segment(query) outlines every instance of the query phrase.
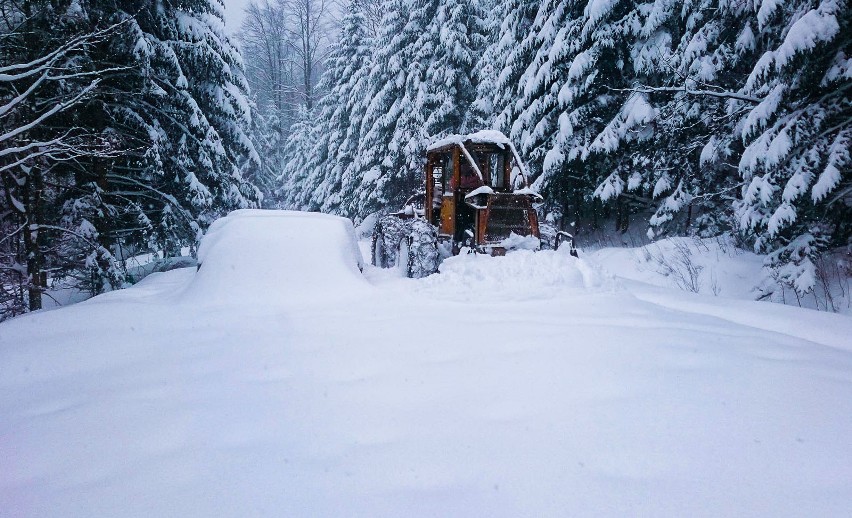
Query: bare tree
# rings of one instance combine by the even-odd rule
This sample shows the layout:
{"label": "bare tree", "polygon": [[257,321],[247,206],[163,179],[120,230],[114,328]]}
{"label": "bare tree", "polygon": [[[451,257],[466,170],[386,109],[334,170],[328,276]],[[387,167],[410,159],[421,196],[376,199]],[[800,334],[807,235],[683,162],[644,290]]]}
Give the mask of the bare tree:
{"label": "bare tree", "polygon": [[301,67],[303,86],[303,96],[306,109],[311,110],[316,100],[315,86],[328,45],[331,25],[331,0],[286,0],[292,17],[291,31],[295,54]]}
{"label": "bare tree", "polygon": [[46,213],[52,209],[49,193],[62,182],[55,181],[54,170],[57,164],[94,156],[111,156],[114,152],[106,140],[58,118],[86,101],[97,88],[104,74],[116,69],[93,70],[85,65],[86,50],[92,45],[103,42],[116,31],[117,25],[65,38],[47,34],[35,19],[46,16],[31,2],[2,2],[0,21],[0,148],[0,227],[3,231],[0,245],[0,320],[9,309],[13,315],[23,309],[36,310],[42,308],[42,296],[47,286],[45,251],[48,246],[47,233],[69,231],[47,219]]}
{"label": "bare tree", "polygon": [[267,116],[274,115],[279,133],[284,134],[292,121],[300,100],[300,95],[296,71],[297,69],[288,21],[288,12],[280,1],[259,0],[248,5],[244,21],[238,34],[246,67],[246,75],[259,108]]}
{"label": "bare tree", "polygon": [[335,0],[254,0],[246,10],[246,16],[238,34],[246,64],[247,76],[259,106],[263,110],[273,110],[284,132],[293,121],[300,105],[311,110],[317,99],[316,84],[322,71],[322,64],[334,31]]}

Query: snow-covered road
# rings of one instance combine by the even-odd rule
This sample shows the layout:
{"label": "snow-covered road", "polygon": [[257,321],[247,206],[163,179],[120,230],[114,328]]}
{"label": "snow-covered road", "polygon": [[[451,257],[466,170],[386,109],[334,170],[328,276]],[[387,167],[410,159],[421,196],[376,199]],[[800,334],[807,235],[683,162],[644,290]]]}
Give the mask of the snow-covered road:
{"label": "snow-covered road", "polygon": [[852,501],[852,318],[770,304],[691,295],[615,278],[591,262],[555,252],[517,252],[502,258],[467,256],[446,260],[439,275],[413,281],[366,265],[362,276],[351,253],[351,230],[334,218],[275,218],[244,212],[213,228],[200,253],[203,267],[152,275],[137,286],[59,310],[31,315],[0,325],[0,516],[848,516]]}

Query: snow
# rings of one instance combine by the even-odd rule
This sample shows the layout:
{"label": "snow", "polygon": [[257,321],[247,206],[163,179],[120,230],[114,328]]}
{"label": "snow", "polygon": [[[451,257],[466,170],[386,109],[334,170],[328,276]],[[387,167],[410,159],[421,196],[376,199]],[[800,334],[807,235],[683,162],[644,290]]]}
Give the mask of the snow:
{"label": "snow", "polygon": [[815,203],[820,201],[839,184],[841,177],[840,171],[833,164],[829,163],[826,167],[816,183],[812,189],[812,199]]}
{"label": "snow", "polygon": [[850,152],[850,146],[852,143],[852,130],[845,130],[838,133],[829,148],[829,152],[825,166],[817,181],[813,186],[811,199],[816,203],[825,197],[834,190],[841,180],[841,175],[840,170],[849,165],[852,161],[852,152]]}
{"label": "snow", "polygon": [[841,50],[839,50],[836,55],[833,64],[827,71],[821,82],[821,86],[825,86],[836,81],[846,79],[852,79],[852,58],[847,58],[845,53]]}
{"label": "snow", "polygon": [[757,13],[758,26],[761,30],[766,26],[770,17],[777,9],[782,2],[782,0],[763,0]]}
{"label": "snow", "polygon": [[835,14],[843,9],[834,1],[828,0],[821,3],[819,7],[809,11],[791,25],[781,46],[777,49],[775,57],[776,68],[780,70],[790,62],[795,55],[811,50],[821,42],[830,42],[841,30]]}
{"label": "snow", "polygon": [[445,260],[439,274],[414,281],[367,265],[361,274],[353,257],[352,224],[331,216],[240,211],[215,224],[200,248],[201,267],[154,274],[132,288],[109,293],[76,305],[17,318],[0,326],[0,514],[12,516],[566,516],[846,516],[852,502],[852,446],[847,435],[852,426],[852,320],[844,316],[724,297],[687,293],[613,275],[625,261],[603,251],[574,258],[566,252],[516,251],[504,257],[465,255]]}
{"label": "snow", "polygon": [[618,196],[624,191],[624,180],[616,173],[612,173],[597,187],[593,195],[603,201],[606,201]]}
{"label": "snow", "polygon": [[502,132],[495,130],[483,130],[468,134],[453,134],[436,140],[428,146],[427,151],[431,151],[437,149],[450,145],[462,145],[466,142],[477,143],[487,143],[496,144],[502,146],[511,144],[511,141]]}
{"label": "snow", "polygon": [[783,201],[774,211],[767,224],[767,231],[771,237],[775,237],[780,231],[788,226],[788,224],[795,222],[798,214],[796,209],[789,201]]}
{"label": "snow", "polygon": [[737,51],[741,53],[755,49],[756,39],[750,24],[746,23],[735,44]]}
{"label": "snow", "polygon": [[636,130],[653,122],[657,115],[657,110],[650,105],[645,95],[640,93],[634,93],[628,98],[617,117],[610,122],[595,138],[583,156],[587,156],[592,152],[603,153],[615,151],[623,141],[634,138]]}
{"label": "snow", "polygon": [[702,166],[713,163],[716,160],[717,154],[716,150],[719,143],[715,136],[711,136],[711,137],[702,149],[699,160],[699,164]]}
{"label": "snow", "polygon": [[594,25],[610,13],[616,3],[616,0],[590,0],[584,10],[584,14],[588,19],[588,25]]}
{"label": "snow", "polygon": [[[566,85],[572,83],[570,82],[580,78],[585,75],[594,63],[590,56],[591,52],[589,51],[582,51],[575,56],[569,68],[566,81]],[[567,105],[567,100],[560,96],[560,102]]]}
{"label": "snow", "polygon": [[[228,217],[217,220],[210,228],[198,251],[198,273],[182,295],[183,300],[198,305],[225,305],[234,300],[252,301],[256,303],[298,305],[308,300],[323,300],[338,291],[350,294],[366,289],[366,285],[358,274],[363,265],[351,221],[340,217],[290,211],[274,211],[245,209],[232,212]],[[278,287],[271,291],[270,286]]]}
{"label": "snow", "polygon": [[652,194],[653,198],[657,198],[661,196],[664,192],[669,191],[672,187],[671,178],[664,172],[657,180]]}
{"label": "snow", "polygon": [[509,236],[501,241],[499,245],[507,250],[538,250],[541,246],[539,238],[532,235],[521,236],[511,231]]}
{"label": "snow", "polygon": [[[664,239],[638,248],[617,247],[600,249],[592,253],[592,259],[608,271],[617,272],[623,278],[656,286],[679,289],[702,294],[749,300],[753,298],[754,284],[759,277],[763,262],[762,256],[736,248],[728,235],[713,239],[702,239],[682,237]],[[690,270],[696,272],[692,280]]]}
{"label": "snow", "polygon": [[519,195],[526,195],[531,196],[539,200],[543,199],[542,196],[531,187],[527,186],[513,191],[512,194]]}
{"label": "snow", "polygon": [[467,198],[472,198],[478,195],[483,194],[487,195],[495,193],[490,186],[484,185],[473,190],[464,197]]}
{"label": "snow", "polygon": [[775,114],[782,99],[787,89],[786,85],[780,84],[775,86],[771,92],[756,106],[751,110],[745,120],[741,134],[744,140],[761,130],[766,126],[768,120]]}

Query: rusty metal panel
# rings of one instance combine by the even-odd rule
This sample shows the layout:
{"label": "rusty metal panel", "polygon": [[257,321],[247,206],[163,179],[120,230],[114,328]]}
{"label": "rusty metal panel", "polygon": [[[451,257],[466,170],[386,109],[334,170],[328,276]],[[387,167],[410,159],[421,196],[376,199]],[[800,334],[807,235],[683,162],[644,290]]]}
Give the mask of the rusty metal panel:
{"label": "rusty metal panel", "polygon": [[434,182],[432,176],[433,162],[430,156],[427,160],[425,169],[426,175],[426,190],[424,204],[424,215],[427,221],[432,222],[432,204],[434,186]]}
{"label": "rusty metal panel", "polygon": [[537,214],[534,209],[530,209],[529,214],[531,230],[531,234],[537,238],[540,238],[540,233],[539,224],[537,218]]}
{"label": "rusty metal panel", "polygon": [[[523,236],[537,233],[537,222],[531,214],[533,212],[529,199],[524,196],[505,194],[494,194],[489,199],[487,222],[485,232],[485,241],[493,243],[501,241],[506,238],[512,233]],[[535,223],[535,229],[532,228]]]}
{"label": "rusty metal panel", "polygon": [[485,244],[486,227],[488,220],[488,209],[477,209],[477,229],[475,239],[476,244]]}
{"label": "rusty metal panel", "polygon": [[453,156],[453,175],[450,189],[454,194],[460,184],[460,160],[461,152],[460,148],[458,146],[454,147],[452,152]]}
{"label": "rusty metal panel", "polygon": [[455,231],[455,221],[456,209],[454,196],[449,196],[445,195],[442,202],[441,209],[440,233],[452,236]]}

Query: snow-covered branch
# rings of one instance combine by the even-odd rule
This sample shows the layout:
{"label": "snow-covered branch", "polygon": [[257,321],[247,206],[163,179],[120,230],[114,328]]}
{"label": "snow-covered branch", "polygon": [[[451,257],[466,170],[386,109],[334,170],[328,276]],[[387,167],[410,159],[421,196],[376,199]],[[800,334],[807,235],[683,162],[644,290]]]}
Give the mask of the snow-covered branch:
{"label": "snow-covered branch", "polygon": [[630,88],[615,88],[607,86],[606,88],[613,91],[643,93],[684,93],[688,95],[696,96],[715,97],[723,99],[732,99],[757,104],[761,103],[764,99],[757,97],[728,91],[702,90],[692,89],[684,86],[666,87],[655,87],[643,85]]}

